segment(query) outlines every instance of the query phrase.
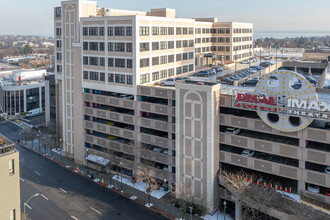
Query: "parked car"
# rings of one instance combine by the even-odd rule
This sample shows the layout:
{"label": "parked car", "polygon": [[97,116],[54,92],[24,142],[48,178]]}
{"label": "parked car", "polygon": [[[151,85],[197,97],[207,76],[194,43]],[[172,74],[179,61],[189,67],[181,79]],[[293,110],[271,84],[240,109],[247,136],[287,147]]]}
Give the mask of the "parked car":
{"label": "parked car", "polygon": [[229,127],[225,129],[225,133],[237,135],[241,130],[242,129]]}
{"label": "parked car", "polygon": [[324,190],[324,194],[328,196],[330,196],[330,188],[325,188]]}
{"label": "parked car", "polygon": [[318,193],[319,195],[320,191],[320,187],[316,185],[312,184],[308,184],[307,187],[307,191],[309,191],[314,193]]}
{"label": "parked car", "polygon": [[206,77],[212,74],[211,73],[210,71],[201,71],[196,73],[195,72],[194,76],[201,77]]}
{"label": "parked car", "polygon": [[219,72],[223,71],[223,68],[219,66],[216,67],[217,72]]}
{"label": "parked car", "polygon": [[175,86],[175,79],[174,78],[171,78],[161,81],[160,85],[163,86]]}
{"label": "parked car", "polygon": [[155,147],[154,146],[153,151],[160,153],[162,152],[162,149]]}
{"label": "parked car", "polygon": [[324,173],[329,174],[330,174],[330,166],[328,166],[324,169]]}
{"label": "parked car", "polygon": [[216,69],[211,69],[209,70],[212,75],[216,74],[217,73]]}
{"label": "parked car", "polygon": [[241,154],[242,156],[253,157],[255,153],[255,151],[250,150],[246,149],[244,150],[243,150]]}
{"label": "parked car", "polygon": [[249,60],[245,60],[239,63],[243,64],[248,64],[249,62]]}
{"label": "parked car", "polygon": [[252,79],[247,81],[246,81],[242,83],[242,86],[246,87],[247,86],[256,86],[259,81],[254,79]]}
{"label": "parked car", "polygon": [[325,89],[330,89],[330,85],[328,85],[326,86],[322,87]]}

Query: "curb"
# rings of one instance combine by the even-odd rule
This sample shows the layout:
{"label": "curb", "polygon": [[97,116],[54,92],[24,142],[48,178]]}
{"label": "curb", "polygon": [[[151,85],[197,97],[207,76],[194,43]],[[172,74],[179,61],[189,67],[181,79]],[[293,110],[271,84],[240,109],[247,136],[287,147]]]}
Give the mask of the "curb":
{"label": "curb", "polygon": [[[20,143],[16,143],[19,145],[47,159],[71,171],[76,174],[85,178],[101,186],[107,188],[105,189],[111,190],[122,196],[129,199],[130,197],[130,195],[129,195],[124,192],[123,193],[118,189],[112,188],[108,188],[108,185],[105,184],[100,181],[95,182],[95,181],[85,174],[75,170],[71,166],[69,167],[63,163],[54,159],[48,155],[43,154],[36,150]],[[173,220],[177,219],[176,218],[163,211],[159,209],[154,207],[150,207],[149,209],[169,219]],[[135,200],[133,200],[137,203],[145,207],[145,203],[141,200],[138,198]]]}

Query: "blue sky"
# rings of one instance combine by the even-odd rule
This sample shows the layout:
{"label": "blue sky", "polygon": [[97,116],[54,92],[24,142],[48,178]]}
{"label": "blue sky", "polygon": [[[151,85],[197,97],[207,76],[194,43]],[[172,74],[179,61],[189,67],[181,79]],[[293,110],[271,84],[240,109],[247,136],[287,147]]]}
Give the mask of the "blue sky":
{"label": "blue sky", "polygon": [[[276,0],[272,1],[268,0],[172,0],[98,0],[98,6],[101,7],[147,11],[151,8],[160,8],[164,7],[171,8],[175,8],[177,17],[183,17],[187,18],[196,17],[218,17],[220,21],[232,21],[253,22],[255,31],[276,30],[285,30],[290,31],[301,30],[330,31],[330,0]],[[0,34],[30,34],[34,35],[43,34],[53,34],[53,7],[60,6],[60,0],[10,0],[0,4],[1,8],[0,19]]]}

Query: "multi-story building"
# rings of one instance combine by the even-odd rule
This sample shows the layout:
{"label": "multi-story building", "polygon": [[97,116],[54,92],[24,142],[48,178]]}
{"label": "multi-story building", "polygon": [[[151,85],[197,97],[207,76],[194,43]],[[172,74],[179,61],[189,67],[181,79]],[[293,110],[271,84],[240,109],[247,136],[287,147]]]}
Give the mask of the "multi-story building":
{"label": "multi-story building", "polygon": [[0,219],[21,220],[20,203],[20,183],[19,172],[20,174],[19,167],[19,152],[15,150],[15,144],[8,140],[4,136],[0,135],[0,195],[1,193],[0,202]]}

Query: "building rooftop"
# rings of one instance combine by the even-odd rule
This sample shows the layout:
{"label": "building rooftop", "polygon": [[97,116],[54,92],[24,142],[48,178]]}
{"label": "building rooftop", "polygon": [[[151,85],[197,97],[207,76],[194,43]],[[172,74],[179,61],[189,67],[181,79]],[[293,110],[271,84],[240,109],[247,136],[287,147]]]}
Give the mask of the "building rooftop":
{"label": "building rooftop", "polygon": [[15,144],[8,139],[4,136],[1,133],[0,136],[0,157],[10,154],[14,153],[15,151]]}

